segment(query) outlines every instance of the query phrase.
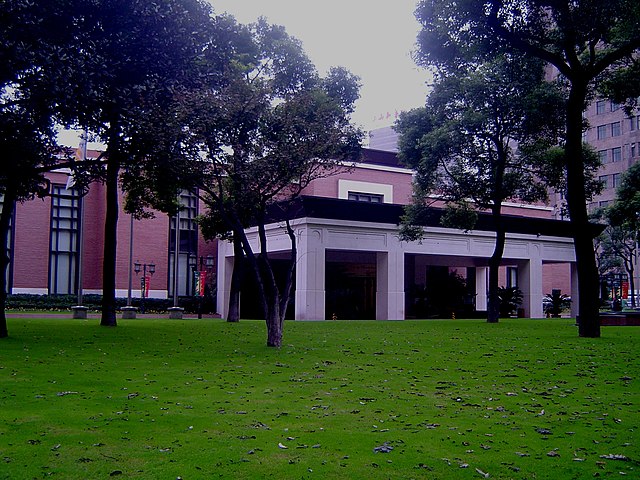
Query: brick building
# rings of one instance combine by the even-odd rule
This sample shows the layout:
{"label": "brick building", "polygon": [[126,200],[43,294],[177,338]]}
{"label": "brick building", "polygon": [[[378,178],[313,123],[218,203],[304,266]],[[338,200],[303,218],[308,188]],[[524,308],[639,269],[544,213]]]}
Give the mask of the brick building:
{"label": "brick building", "polygon": [[[302,319],[321,319],[330,315],[339,299],[350,291],[362,303],[353,318],[405,318],[413,314],[410,290],[438,280],[438,272],[457,270],[476,292],[474,303],[479,310],[486,308],[486,267],[493,243],[490,227],[473,232],[462,232],[432,224],[428,230],[435,232],[431,242],[398,242],[397,225],[402,205],[411,201],[413,172],[398,164],[396,153],[364,148],[362,157],[355,167],[315,181],[305,189],[305,202],[305,217],[298,218],[300,251],[309,255],[298,260],[296,297],[293,316]],[[11,232],[9,285],[11,293],[76,294],[80,285],[84,293],[101,293],[105,187],[101,183],[92,184],[87,195],[81,198],[78,191],[68,185],[69,177],[65,170],[49,174],[51,196],[17,205]],[[542,295],[557,287],[568,293],[572,290],[572,245],[567,233],[552,235],[544,222],[552,222],[553,209],[545,206],[514,205],[505,206],[505,213],[514,217],[514,230],[509,234],[501,285],[524,287],[527,300],[526,313],[540,317]],[[173,296],[176,220],[158,212],[153,219],[133,220],[121,210],[118,225],[116,296],[127,297],[131,277],[133,297],[140,297],[140,276],[135,272],[134,263],[155,265],[155,271],[150,278],[148,297],[165,298]],[[193,264],[213,263],[217,277],[219,313],[225,314],[232,254],[228,242],[205,242],[194,219],[205,208],[195,195],[184,193],[180,199],[184,207],[179,219],[178,295],[191,295],[194,287]],[[278,244],[279,224],[269,226],[274,256],[286,255],[286,242]],[[246,315],[255,303],[247,293],[243,303]],[[309,232],[322,236],[330,243],[317,243]],[[313,215],[320,210],[325,212],[320,219]],[[339,290],[335,285],[337,278],[343,279]],[[306,262],[313,256],[315,263]]]}
{"label": "brick building", "polygon": [[[105,186],[100,183],[93,183],[84,198],[76,188],[68,186],[69,176],[66,171],[57,171],[47,175],[51,185],[49,197],[16,204],[10,235],[10,268],[8,282],[10,293],[51,294],[77,294],[80,287],[85,294],[102,294],[102,266],[105,211]],[[140,276],[135,271],[135,263],[155,265],[155,271],[150,277],[147,296],[155,298],[166,298],[173,295],[173,274],[175,238],[175,219],[159,212],[151,219],[134,220],[122,210],[123,201],[121,197],[117,239],[116,293],[117,297],[127,297],[129,288],[129,276],[132,276],[132,297],[140,297]],[[199,234],[195,219],[203,207],[195,196],[186,194],[180,198],[184,206],[180,220],[180,242],[178,268],[178,294],[185,295],[192,291],[192,277],[188,266],[202,258],[216,258],[216,243],[206,243]]]}

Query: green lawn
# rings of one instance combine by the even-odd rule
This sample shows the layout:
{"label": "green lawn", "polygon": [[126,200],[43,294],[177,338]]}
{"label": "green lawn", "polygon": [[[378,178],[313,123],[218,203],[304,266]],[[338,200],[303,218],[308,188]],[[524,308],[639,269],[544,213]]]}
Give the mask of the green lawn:
{"label": "green lawn", "polygon": [[601,339],[580,339],[570,320],[504,320],[495,325],[476,320],[381,322],[369,321],[287,322],[283,349],[267,349],[264,323],[253,320],[230,325],[220,320],[122,320],[116,329],[99,327],[96,320],[10,319],[10,339],[0,340],[0,478],[98,479],[106,477],[164,479],[232,478],[329,479],[481,479],[539,479],[640,478],[640,327],[604,327]]}

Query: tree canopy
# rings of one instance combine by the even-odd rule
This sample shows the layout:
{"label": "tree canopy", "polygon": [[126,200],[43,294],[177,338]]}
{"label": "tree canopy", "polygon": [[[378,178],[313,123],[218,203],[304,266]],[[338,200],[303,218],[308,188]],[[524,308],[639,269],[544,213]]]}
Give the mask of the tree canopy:
{"label": "tree canopy", "polygon": [[497,323],[500,313],[498,291],[498,270],[502,260],[506,233],[501,223],[502,206],[505,201],[534,202],[547,198],[545,176],[553,172],[555,176],[546,180],[559,184],[558,170],[545,167],[540,161],[550,147],[556,144],[561,133],[564,99],[560,88],[545,83],[543,63],[510,53],[479,64],[468,62],[460,65],[455,73],[445,69],[441,71],[424,108],[402,115],[395,128],[401,133],[399,144],[400,159],[416,170],[414,201],[407,211],[405,235],[420,231],[411,226],[416,218],[429,213],[423,211],[434,201],[444,202],[447,211],[443,219],[448,226],[472,230],[479,210],[490,211],[495,221],[497,237],[494,252],[490,260],[488,321]]}
{"label": "tree canopy", "polygon": [[[634,0],[590,1],[506,0],[423,0],[418,6],[416,15],[422,26],[418,39],[419,47],[416,59],[424,65],[433,65],[455,71],[458,65],[472,58],[490,58],[498,53],[519,51],[528,56],[545,62],[555,70],[550,72],[566,83],[568,94],[565,118],[564,155],[567,177],[567,193],[568,210],[573,227],[579,285],[579,336],[595,337],[600,335],[599,321],[598,278],[593,244],[586,207],[585,157],[582,143],[583,111],[598,89],[622,83],[607,80],[628,76],[629,72],[637,71],[640,45],[640,4]],[[637,82],[630,82],[624,96],[638,96]]]}
{"label": "tree canopy", "polygon": [[[219,89],[205,88],[191,99],[192,109],[188,112],[190,141],[198,147],[195,162],[197,183],[210,209],[204,229],[211,235],[231,232],[257,279],[260,300],[267,324],[267,345],[280,346],[283,321],[289,299],[296,252],[294,231],[287,222],[285,229],[291,239],[292,255],[286,285],[278,285],[269,259],[266,232],[269,208],[295,198],[313,180],[330,174],[357,158],[362,133],[350,123],[349,115],[358,96],[358,79],[343,68],[332,68],[324,78],[320,76],[304,52],[299,41],[288,35],[283,28],[261,20],[246,27],[238,27],[245,39],[236,52],[232,67],[226,71],[224,86]],[[258,226],[260,241],[259,253],[254,251],[244,229],[249,224]]]}

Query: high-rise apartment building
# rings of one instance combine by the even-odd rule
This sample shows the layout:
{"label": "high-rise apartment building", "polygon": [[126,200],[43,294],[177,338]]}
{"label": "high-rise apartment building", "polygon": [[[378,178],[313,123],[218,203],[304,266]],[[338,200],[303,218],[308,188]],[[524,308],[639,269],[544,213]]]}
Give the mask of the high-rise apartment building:
{"label": "high-rise apartment building", "polygon": [[636,111],[630,117],[621,106],[608,100],[597,100],[590,105],[584,114],[589,128],[585,131],[584,140],[594,148],[598,154],[602,164],[598,173],[599,178],[604,186],[602,193],[594,198],[589,205],[590,210],[608,206],[615,198],[616,190],[619,185],[626,170],[640,159],[640,116]]}

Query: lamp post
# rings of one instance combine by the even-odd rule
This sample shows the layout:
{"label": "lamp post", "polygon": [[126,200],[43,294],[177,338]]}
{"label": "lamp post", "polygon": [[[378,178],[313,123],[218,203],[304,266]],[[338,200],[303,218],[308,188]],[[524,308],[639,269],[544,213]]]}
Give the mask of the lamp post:
{"label": "lamp post", "polygon": [[193,291],[195,296],[198,296],[198,319],[202,319],[202,304],[205,293],[205,289],[208,277],[210,276],[213,269],[214,261],[213,256],[209,255],[205,257],[200,256],[199,261],[199,270],[198,267],[197,256],[189,263],[193,271],[194,285]]}
{"label": "lamp post", "polygon": [[[147,292],[150,282],[150,276],[155,273],[155,264],[151,263],[147,264],[147,263],[142,264],[138,262],[134,262],[134,270],[137,276],[142,270],[143,274],[141,278],[141,303],[140,307],[141,313],[144,313],[144,300],[147,296]],[[149,277],[147,277],[147,272],[149,273]]]}

